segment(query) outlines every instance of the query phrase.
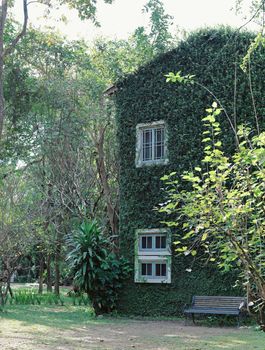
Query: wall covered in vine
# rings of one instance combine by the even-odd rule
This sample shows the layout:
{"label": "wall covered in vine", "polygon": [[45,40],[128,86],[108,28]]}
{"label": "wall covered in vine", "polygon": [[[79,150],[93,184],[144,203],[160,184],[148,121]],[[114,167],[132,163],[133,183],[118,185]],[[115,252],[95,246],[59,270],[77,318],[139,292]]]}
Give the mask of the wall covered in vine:
{"label": "wall covered in vine", "polygon": [[[158,58],[117,84],[118,89],[115,96],[117,112],[118,135],[120,154],[120,239],[121,251],[134,266],[134,247],[135,231],[139,229],[160,228],[166,226],[160,222],[166,219],[153,208],[164,200],[163,184],[160,178],[174,170],[179,175],[197,165],[202,157],[203,146],[201,133],[202,129],[201,119],[205,114],[205,109],[211,105],[214,99],[210,93],[198,85],[179,85],[166,83],[165,74],[180,71],[184,74],[195,74],[195,80],[213,93],[222,103],[233,123],[237,124],[246,123],[255,131],[255,118],[253,106],[254,101],[260,125],[264,127],[265,103],[264,99],[265,83],[264,75],[265,61],[264,47],[259,49],[251,56],[250,74],[245,74],[239,67],[254,35],[247,32],[240,33],[228,28],[206,29],[194,33],[185,41],[181,42],[177,48]],[[138,284],[133,282],[133,272],[130,280],[120,296],[119,310],[125,313],[147,315],[175,315],[180,313],[185,303],[189,303],[192,295],[228,295],[241,293],[233,287],[236,279],[236,271],[222,275],[213,265],[202,266],[200,262],[194,262],[192,272],[185,271],[191,266],[191,260],[176,256],[172,248],[172,284]],[[165,165],[157,165],[136,168],[135,163],[136,125],[164,119],[168,127],[168,141],[169,163]],[[223,144],[227,154],[231,154],[235,147],[235,138],[227,119],[223,113],[221,119]],[[174,242],[174,230],[172,238]]]}

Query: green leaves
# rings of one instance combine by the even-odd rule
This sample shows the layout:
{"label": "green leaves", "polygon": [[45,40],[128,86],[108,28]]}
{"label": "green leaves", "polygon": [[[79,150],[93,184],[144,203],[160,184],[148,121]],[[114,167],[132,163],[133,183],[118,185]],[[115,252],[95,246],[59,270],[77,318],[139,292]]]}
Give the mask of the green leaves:
{"label": "green leaves", "polygon": [[[201,141],[206,144],[204,151],[204,157],[200,167],[195,167],[196,175],[191,171],[183,173],[182,177],[189,185],[190,190],[174,191],[172,187],[168,189],[168,200],[161,210],[176,216],[176,224],[182,227],[182,233],[177,235],[179,240],[175,242],[177,252],[186,256],[190,255],[196,257],[198,250],[203,252],[206,260],[214,263],[225,272],[240,267],[243,283],[247,278],[247,285],[257,293],[261,301],[261,305],[265,305],[264,289],[265,281],[265,179],[264,156],[265,148],[264,133],[250,137],[250,131],[242,125],[239,129],[238,135],[240,143],[238,148],[230,159],[223,154],[222,143],[218,138],[219,124],[215,119],[220,112],[215,102],[211,108],[207,109],[208,115],[203,118],[206,130],[203,134],[208,136]],[[163,180],[168,182],[168,177],[164,176]]]}
{"label": "green leaves", "polygon": [[176,83],[189,84],[193,84],[193,77],[194,79],[195,75],[190,75],[190,74],[183,76],[181,75],[181,71],[179,71],[176,73],[171,72],[165,75],[166,79],[166,82]]}
{"label": "green leaves", "polygon": [[67,260],[69,263],[77,285],[90,296],[96,313],[107,312],[113,310],[116,304],[118,290],[121,286],[123,280],[127,277],[129,270],[127,262],[124,258],[116,256],[112,251],[113,247],[111,246],[110,242],[104,235],[99,228],[96,222],[84,221],[77,230],[68,236],[67,241],[68,246],[73,249],[68,254]]}
{"label": "green leaves", "polygon": [[241,69],[246,73],[248,69],[250,62],[251,55],[256,51],[259,46],[265,47],[265,38],[263,32],[259,32],[254,39],[250,45],[247,51],[247,52],[243,58],[243,60],[240,66]]}

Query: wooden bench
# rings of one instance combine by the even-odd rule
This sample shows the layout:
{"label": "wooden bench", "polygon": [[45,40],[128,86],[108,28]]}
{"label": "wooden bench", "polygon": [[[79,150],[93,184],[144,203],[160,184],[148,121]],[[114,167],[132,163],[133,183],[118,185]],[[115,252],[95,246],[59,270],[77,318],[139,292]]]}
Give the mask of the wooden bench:
{"label": "wooden bench", "polygon": [[198,314],[225,315],[232,315],[237,316],[238,320],[238,326],[240,326],[240,319],[243,313],[244,307],[246,304],[246,298],[242,297],[226,296],[193,296],[192,300],[192,304],[190,308],[183,309],[187,320],[187,316],[191,314],[193,322],[194,324],[195,322],[194,314]]}

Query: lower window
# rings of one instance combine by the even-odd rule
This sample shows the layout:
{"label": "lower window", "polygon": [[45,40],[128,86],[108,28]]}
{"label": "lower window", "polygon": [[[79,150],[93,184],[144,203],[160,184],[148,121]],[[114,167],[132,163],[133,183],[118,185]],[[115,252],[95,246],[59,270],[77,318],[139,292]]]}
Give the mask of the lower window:
{"label": "lower window", "polygon": [[155,262],[150,263],[142,262],[140,264],[140,271],[141,277],[149,277],[156,278],[167,277],[167,263]]}

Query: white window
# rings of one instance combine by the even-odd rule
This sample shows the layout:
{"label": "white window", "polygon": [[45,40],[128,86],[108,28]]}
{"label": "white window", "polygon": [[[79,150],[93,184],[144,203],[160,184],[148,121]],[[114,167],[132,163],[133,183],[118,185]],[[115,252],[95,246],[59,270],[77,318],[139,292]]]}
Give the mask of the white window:
{"label": "white window", "polygon": [[144,235],[139,235],[139,250],[142,251],[155,251],[166,250],[167,248],[167,235],[165,234],[142,234]]}
{"label": "white window", "polygon": [[166,164],[168,161],[167,157],[166,138],[166,129],[164,121],[158,121],[153,123],[145,124],[138,124],[136,128],[137,139],[136,156],[136,166],[138,167],[146,165],[162,164]]}
{"label": "white window", "polygon": [[147,229],[145,230],[136,230],[135,251],[135,282],[146,283],[171,283],[171,237],[169,229]]}
{"label": "white window", "polygon": [[167,278],[167,263],[165,260],[164,262],[160,261],[154,262],[140,261],[140,276],[143,277],[149,277],[161,279],[161,277]]}

